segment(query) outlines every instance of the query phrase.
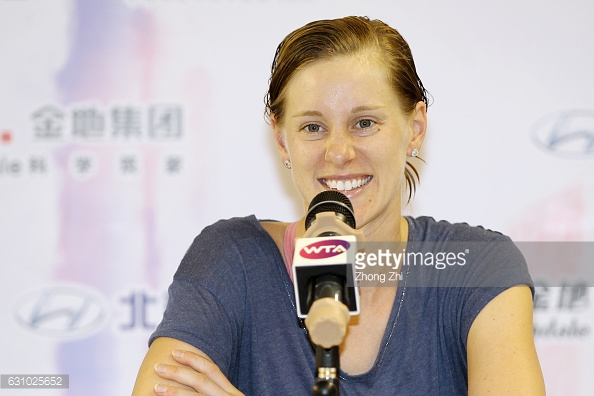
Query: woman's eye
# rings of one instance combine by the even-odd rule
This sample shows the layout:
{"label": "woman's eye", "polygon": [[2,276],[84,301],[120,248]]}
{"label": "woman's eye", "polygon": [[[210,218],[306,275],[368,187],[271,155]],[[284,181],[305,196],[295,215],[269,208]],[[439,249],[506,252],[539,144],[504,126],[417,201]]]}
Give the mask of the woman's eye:
{"label": "woman's eye", "polygon": [[366,129],[371,127],[374,125],[374,121],[367,119],[365,119],[360,121],[356,124],[362,129]]}
{"label": "woman's eye", "polygon": [[305,130],[308,132],[312,133],[316,133],[321,131],[321,127],[319,125],[315,124],[309,124],[305,126]]}

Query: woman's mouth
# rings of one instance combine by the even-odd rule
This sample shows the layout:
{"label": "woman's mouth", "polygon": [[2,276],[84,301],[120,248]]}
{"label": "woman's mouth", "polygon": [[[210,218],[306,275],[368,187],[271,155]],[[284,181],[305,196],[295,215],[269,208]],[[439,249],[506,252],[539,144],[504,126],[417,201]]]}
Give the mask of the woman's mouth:
{"label": "woman's mouth", "polygon": [[343,191],[349,191],[362,186],[368,183],[372,178],[372,176],[368,176],[366,177],[355,178],[349,179],[320,179],[322,183],[327,187],[334,190]]}

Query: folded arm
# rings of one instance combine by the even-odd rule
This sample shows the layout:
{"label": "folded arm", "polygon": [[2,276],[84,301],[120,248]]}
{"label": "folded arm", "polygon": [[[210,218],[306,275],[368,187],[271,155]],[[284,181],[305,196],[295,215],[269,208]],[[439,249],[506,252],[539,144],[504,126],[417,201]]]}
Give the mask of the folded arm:
{"label": "folded arm", "polygon": [[189,344],[173,338],[159,337],[153,342],[146,355],[140,368],[133,391],[131,396],[180,395],[190,395],[195,394],[215,396],[239,396],[243,394],[234,387],[213,361],[205,353]]}

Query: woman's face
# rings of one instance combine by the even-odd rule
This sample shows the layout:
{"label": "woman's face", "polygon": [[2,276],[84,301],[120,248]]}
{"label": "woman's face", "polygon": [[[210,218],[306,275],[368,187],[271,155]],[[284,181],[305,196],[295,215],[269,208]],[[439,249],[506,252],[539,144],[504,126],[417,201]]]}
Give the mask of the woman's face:
{"label": "woman's face", "polygon": [[311,64],[297,72],[288,83],[285,93],[283,120],[279,123],[272,117],[272,123],[283,161],[289,159],[292,164],[293,178],[306,206],[319,193],[325,190],[334,189],[341,191],[350,199],[353,205],[358,228],[386,219],[393,221],[400,215],[401,190],[403,186],[406,157],[415,148],[420,149],[426,127],[426,107],[421,101],[410,115],[401,110],[399,99],[389,83],[387,70],[371,52],[356,55],[335,57]]}

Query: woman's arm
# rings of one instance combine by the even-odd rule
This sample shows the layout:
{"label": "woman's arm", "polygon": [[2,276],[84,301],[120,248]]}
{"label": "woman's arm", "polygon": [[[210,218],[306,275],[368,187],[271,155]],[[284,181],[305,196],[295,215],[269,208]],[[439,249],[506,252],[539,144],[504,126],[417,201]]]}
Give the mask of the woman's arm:
{"label": "woman's arm", "polygon": [[533,332],[533,307],[530,289],[526,286],[517,286],[506,290],[489,302],[477,316],[470,329],[467,342],[468,372],[469,395],[483,395],[487,394],[506,395],[545,395],[545,389],[544,382],[534,343]]}
{"label": "woman's arm", "polygon": [[202,395],[218,396],[243,395],[229,381],[217,366],[205,353],[189,344],[172,338],[160,337],[153,342],[146,355],[140,368],[133,391],[131,396],[180,395],[190,395],[198,393]]}

